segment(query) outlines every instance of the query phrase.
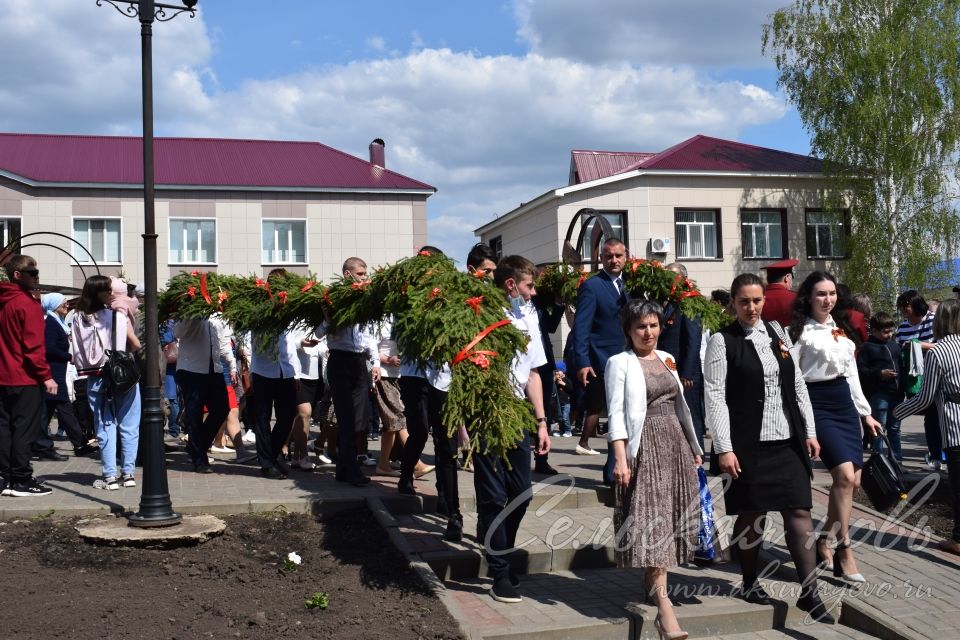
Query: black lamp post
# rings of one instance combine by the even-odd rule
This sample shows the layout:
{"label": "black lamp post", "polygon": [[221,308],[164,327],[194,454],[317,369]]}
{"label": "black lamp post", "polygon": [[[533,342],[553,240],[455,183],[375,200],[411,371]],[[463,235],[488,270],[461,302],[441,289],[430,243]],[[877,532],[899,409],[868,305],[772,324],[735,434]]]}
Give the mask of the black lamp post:
{"label": "black lamp post", "polygon": [[164,457],[163,436],[164,419],[161,400],[157,292],[157,234],[155,228],[152,63],[152,26],[155,21],[167,21],[184,12],[195,18],[197,0],[181,0],[181,5],[173,5],[147,0],[96,0],[97,7],[107,2],[125,16],[139,19],[141,26],[142,66],[143,162],[144,212],[145,230],[143,235],[144,247],[146,378],[143,388],[143,416],[141,426],[140,448],[142,452],[143,470],[142,490],[139,511],[128,519],[130,526],[155,527],[175,525],[181,522],[181,515],[174,512],[170,498]]}

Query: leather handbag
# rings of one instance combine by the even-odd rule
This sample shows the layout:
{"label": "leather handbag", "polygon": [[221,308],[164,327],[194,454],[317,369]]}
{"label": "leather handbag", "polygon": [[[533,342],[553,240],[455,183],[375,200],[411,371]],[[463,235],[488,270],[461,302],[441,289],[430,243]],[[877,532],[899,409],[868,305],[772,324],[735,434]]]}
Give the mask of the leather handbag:
{"label": "leather handbag", "polygon": [[[111,349],[105,349],[107,359],[103,369],[102,376],[110,398],[125,394],[140,381],[140,369],[133,354],[128,352]],[[116,346],[116,311],[112,312],[111,341],[110,346]]]}
{"label": "leather handbag", "polygon": [[907,497],[907,492],[903,482],[902,471],[899,465],[893,457],[889,441],[885,434],[881,434],[885,447],[883,452],[874,451],[862,468],[861,485],[875,508],[879,511],[885,511]]}

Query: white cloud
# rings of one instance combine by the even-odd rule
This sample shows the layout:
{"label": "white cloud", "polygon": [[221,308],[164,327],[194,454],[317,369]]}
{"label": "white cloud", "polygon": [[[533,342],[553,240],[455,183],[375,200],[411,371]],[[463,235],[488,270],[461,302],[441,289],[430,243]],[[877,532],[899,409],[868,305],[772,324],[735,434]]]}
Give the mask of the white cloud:
{"label": "white cloud", "polygon": [[692,64],[714,67],[771,65],[761,56],[761,28],[773,12],[786,4],[785,0],[625,0],[512,0],[518,25],[517,34],[534,52],[553,57],[561,57],[595,63],[627,60],[635,64]]}
{"label": "white cloud", "polygon": [[386,49],[386,42],[384,38],[380,36],[371,36],[366,39],[366,46],[374,51],[381,52]]}
{"label": "white cloud", "polygon": [[[633,65],[623,62],[590,63],[532,53],[524,56],[493,56],[419,47],[407,54],[384,53],[382,58],[321,67],[302,73],[248,80],[232,91],[221,91],[214,78],[211,38],[201,16],[192,21],[183,17],[154,27],[157,134],[316,140],[365,158],[369,141],[377,136],[387,140],[387,167],[436,186],[440,192],[428,200],[430,241],[460,260],[473,241],[472,229],[566,181],[570,148],[660,150],[699,132],[735,139],[744,128],[780,119],[786,111],[784,102],[760,87],[735,81],[718,82],[685,65]],[[0,25],[0,131],[136,134],[140,133],[139,25],[109,9],[70,0],[51,0],[48,12],[39,12],[31,0],[11,0]]]}

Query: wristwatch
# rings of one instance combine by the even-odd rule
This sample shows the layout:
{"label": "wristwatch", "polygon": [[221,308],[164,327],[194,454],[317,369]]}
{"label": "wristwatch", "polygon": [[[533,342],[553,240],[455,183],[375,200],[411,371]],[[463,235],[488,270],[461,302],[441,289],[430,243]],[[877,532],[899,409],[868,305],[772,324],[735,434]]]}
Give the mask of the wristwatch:
{"label": "wristwatch", "polygon": [[536,422],[538,423],[542,423],[546,424],[547,421],[545,417],[539,417],[541,418],[536,418]]}

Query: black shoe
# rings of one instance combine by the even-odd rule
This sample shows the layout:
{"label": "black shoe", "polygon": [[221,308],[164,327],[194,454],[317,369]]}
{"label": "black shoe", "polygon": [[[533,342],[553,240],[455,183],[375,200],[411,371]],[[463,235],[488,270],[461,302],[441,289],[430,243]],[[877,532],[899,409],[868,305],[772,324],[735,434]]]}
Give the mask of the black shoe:
{"label": "black shoe", "polygon": [[535,463],[534,472],[543,475],[550,476],[557,475],[559,472],[554,468],[545,460],[539,460]]}
{"label": "black shoe", "polygon": [[738,594],[738,597],[751,604],[766,605],[773,604],[773,600],[770,595],[766,592],[761,583],[755,581],[749,584],[745,583]]}
{"label": "black shoe", "polygon": [[29,497],[46,496],[52,494],[52,490],[40,484],[35,478],[31,478],[29,481],[21,483],[14,483],[9,490],[9,495],[16,497]]}
{"label": "black shoe", "polygon": [[463,528],[463,521],[461,515],[457,514],[449,518],[444,535],[444,540],[452,542],[458,542],[462,540]]}
{"label": "black shoe", "polygon": [[401,479],[398,484],[398,492],[403,495],[416,496],[417,494],[412,481],[406,480]]}
{"label": "black shoe", "polygon": [[261,475],[262,476],[269,479],[281,480],[287,478],[286,474],[282,473],[278,468],[274,467],[262,467],[260,471]]}
{"label": "black shoe", "polygon": [[371,482],[370,478],[360,473],[358,475],[354,475],[339,477],[336,478],[337,481],[351,484],[358,487],[367,485]]}
{"label": "black shoe", "polygon": [[279,456],[276,461],[276,465],[280,472],[284,474],[289,474],[291,470],[290,464],[285,460],[283,456]]}
{"label": "black shoe", "polygon": [[518,588],[520,584],[519,578],[515,575],[511,569],[508,575],[509,580],[512,587]]}
{"label": "black shoe", "polygon": [[812,590],[809,593],[801,595],[797,602],[797,608],[808,613],[811,618],[816,621],[825,624],[835,624],[836,620],[831,614],[825,604],[821,599],[816,591]]}
{"label": "black shoe", "polygon": [[193,469],[195,473],[202,474],[211,474],[214,472],[210,464],[206,463],[200,463],[198,464],[194,464]]}
{"label": "black shoe", "polygon": [[74,456],[78,457],[85,456],[92,454],[99,451],[99,447],[89,444],[85,444],[81,446],[74,449]]}
{"label": "black shoe", "polygon": [[493,586],[490,591],[491,596],[497,601],[507,603],[518,603],[522,602],[522,598],[515,588],[512,584],[508,576],[504,576],[496,579]]}
{"label": "black shoe", "polygon": [[11,496],[11,489],[8,485],[8,481],[4,478],[0,478],[0,496]]}
{"label": "black shoe", "polygon": [[45,449],[34,453],[34,457],[40,460],[46,460],[62,462],[68,460],[68,457],[60,453],[54,449]]}

